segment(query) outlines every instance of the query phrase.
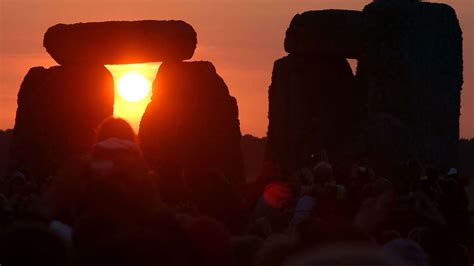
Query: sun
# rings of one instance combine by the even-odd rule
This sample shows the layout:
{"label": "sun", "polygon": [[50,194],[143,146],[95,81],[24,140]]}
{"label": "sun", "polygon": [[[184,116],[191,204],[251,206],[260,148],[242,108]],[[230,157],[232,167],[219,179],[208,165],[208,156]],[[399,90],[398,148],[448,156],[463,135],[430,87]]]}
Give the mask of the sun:
{"label": "sun", "polygon": [[136,102],[141,100],[145,98],[148,94],[150,90],[150,85],[147,79],[142,75],[136,72],[128,72],[119,79],[117,87],[119,95],[126,100],[130,102]]}

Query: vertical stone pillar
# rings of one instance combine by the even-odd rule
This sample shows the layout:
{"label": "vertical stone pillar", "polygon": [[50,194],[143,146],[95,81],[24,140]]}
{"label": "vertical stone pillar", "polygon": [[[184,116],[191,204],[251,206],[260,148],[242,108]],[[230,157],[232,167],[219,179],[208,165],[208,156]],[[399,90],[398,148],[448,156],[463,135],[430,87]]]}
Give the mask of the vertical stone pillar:
{"label": "vertical stone pillar", "polygon": [[112,76],[104,66],[76,65],[72,66],[57,66],[46,69],[42,67],[31,68],[21,85],[18,97],[18,105],[11,149],[11,157],[16,163],[18,169],[40,179],[53,175],[57,168],[66,159],[88,152],[94,141],[94,130],[103,119],[113,114],[114,92],[114,84]]}
{"label": "vertical stone pillar", "polygon": [[269,90],[269,119],[267,155],[285,174],[290,174],[302,167],[314,156],[325,150],[333,163],[341,163],[346,160],[355,152],[356,136],[357,127],[361,118],[365,96],[363,91],[357,90],[357,86],[349,64],[345,59],[335,57],[289,55],[276,61],[273,70],[272,83]]}
{"label": "vertical stone pillar", "polygon": [[230,96],[226,85],[210,62],[164,62],[160,67],[153,85],[153,95],[140,124],[139,137],[144,155],[153,168],[164,171],[170,167],[176,168],[181,171],[197,169],[201,171],[210,171],[224,176],[233,182],[242,182],[242,160],[240,146],[241,134],[239,124],[237,103],[234,97]]}

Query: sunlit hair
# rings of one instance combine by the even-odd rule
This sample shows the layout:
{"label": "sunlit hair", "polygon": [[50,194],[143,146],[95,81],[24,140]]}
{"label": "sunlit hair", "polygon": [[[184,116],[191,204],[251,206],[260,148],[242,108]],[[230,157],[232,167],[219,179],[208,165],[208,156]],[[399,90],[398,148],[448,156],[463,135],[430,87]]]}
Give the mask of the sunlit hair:
{"label": "sunlit hair", "polygon": [[129,140],[135,142],[136,140],[136,136],[132,128],[128,122],[121,118],[109,117],[104,120],[96,129],[96,140],[95,138],[96,143],[110,138],[116,138],[124,140]]}

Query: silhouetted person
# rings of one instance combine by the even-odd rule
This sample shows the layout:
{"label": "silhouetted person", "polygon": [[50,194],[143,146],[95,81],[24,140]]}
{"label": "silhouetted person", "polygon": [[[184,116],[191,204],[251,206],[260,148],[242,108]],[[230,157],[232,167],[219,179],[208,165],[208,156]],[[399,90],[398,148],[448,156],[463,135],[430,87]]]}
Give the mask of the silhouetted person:
{"label": "silhouetted person", "polygon": [[388,254],[398,258],[407,266],[428,266],[428,258],[423,249],[415,242],[411,240],[405,239],[395,239],[384,245],[384,252]]}
{"label": "silhouetted person", "polygon": [[[263,218],[271,224],[271,230],[274,232],[280,232],[284,231],[291,216],[291,213],[286,210],[290,205],[293,198],[293,189],[289,182],[277,172],[274,172],[274,175],[267,176],[267,182],[262,191],[261,195],[256,203],[254,211],[254,218],[260,220]],[[265,179],[265,176],[260,177]]]}
{"label": "silhouetted person", "polygon": [[139,230],[143,221],[148,215],[164,210],[154,185],[153,177],[148,168],[135,141],[135,135],[131,127],[126,121],[116,118],[107,118],[97,129],[97,140],[89,157],[85,158],[79,158],[64,167],[57,177],[48,198],[50,205],[50,219],[59,220],[73,228],[86,226],[89,230],[81,231],[74,230],[74,246],[80,250],[91,247],[102,238],[109,238],[121,232],[126,234],[128,230]]}
{"label": "silhouetted person", "polygon": [[100,125],[97,132],[97,140],[90,157],[83,166],[79,179],[77,198],[73,207],[73,245],[76,250],[77,260],[83,264],[96,263],[102,264],[113,263],[120,265],[152,265],[158,258],[168,265],[183,265],[179,256],[172,253],[178,251],[185,246],[184,234],[177,223],[164,207],[160,200],[153,180],[154,176],[149,170],[135,140],[135,135],[129,124],[121,119],[109,118]]}
{"label": "silhouetted person", "polygon": [[469,200],[466,194],[464,187],[461,183],[457,175],[450,175],[445,178],[441,179],[439,183],[438,198],[437,202],[439,211],[442,213],[446,220],[447,224],[456,236],[465,240],[466,234],[469,228],[469,215],[468,210]]}

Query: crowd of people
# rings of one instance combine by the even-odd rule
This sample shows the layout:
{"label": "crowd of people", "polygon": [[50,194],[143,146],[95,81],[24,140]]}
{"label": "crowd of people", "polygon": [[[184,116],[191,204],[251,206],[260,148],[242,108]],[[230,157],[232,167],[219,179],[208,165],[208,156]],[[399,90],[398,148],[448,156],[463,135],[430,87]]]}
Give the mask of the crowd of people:
{"label": "crowd of people", "polygon": [[347,176],[339,174],[330,161],[324,159],[307,166],[290,176],[283,175],[269,162],[265,163],[260,177],[252,183],[237,184],[207,169],[184,169],[167,165],[152,170],[144,159],[132,128],[123,119],[109,118],[97,129],[97,138],[91,154],[68,160],[55,176],[40,183],[32,177],[18,171],[2,181],[0,203],[0,265],[139,265],[260,266],[295,265],[334,266],[366,265],[389,266],[458,266],[473,265],[474,253],[473,215],[467,211],[468,201],[464,189],[465,183],[454,168],[446,172],[411,161],[402,165],[396,179],[391,180],[379,177],[367,162],[355,162]]}

